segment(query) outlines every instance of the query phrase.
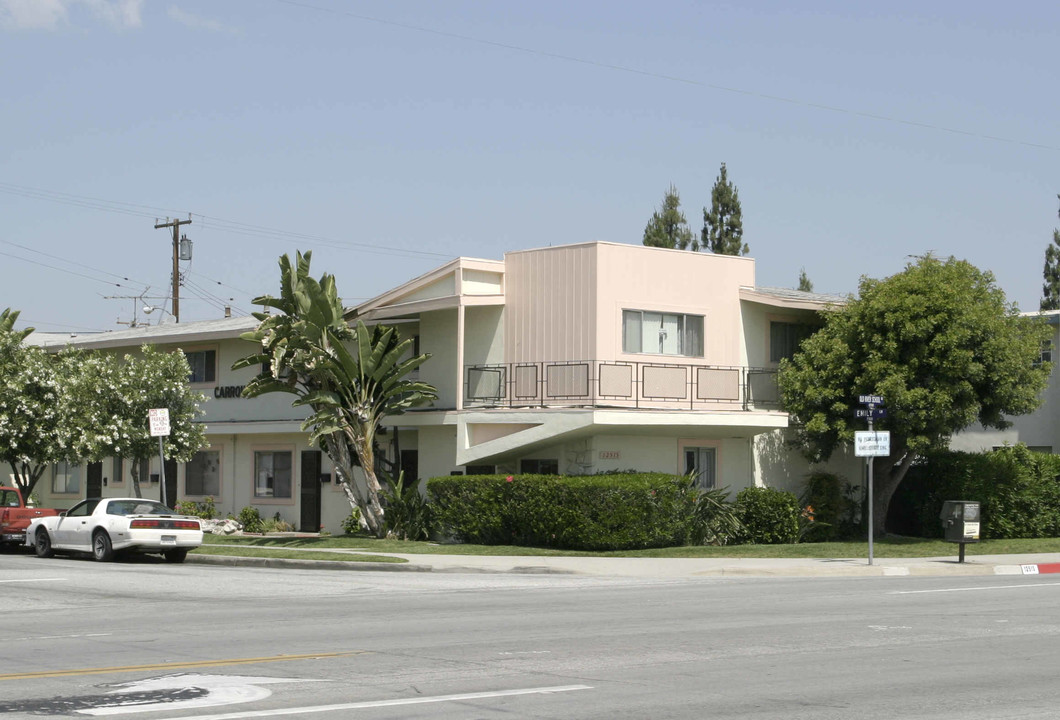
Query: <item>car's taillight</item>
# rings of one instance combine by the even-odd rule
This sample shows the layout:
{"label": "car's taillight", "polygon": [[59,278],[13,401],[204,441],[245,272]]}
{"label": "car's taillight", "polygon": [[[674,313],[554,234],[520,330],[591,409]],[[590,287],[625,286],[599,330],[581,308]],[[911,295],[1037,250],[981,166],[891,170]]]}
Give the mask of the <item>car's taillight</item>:
{"label": "car's taillight", "polygon": [[130,529],[175,529],[196,530],[200,530],[200,525],[197,521],[181,520],[141,519],[131,520]]}

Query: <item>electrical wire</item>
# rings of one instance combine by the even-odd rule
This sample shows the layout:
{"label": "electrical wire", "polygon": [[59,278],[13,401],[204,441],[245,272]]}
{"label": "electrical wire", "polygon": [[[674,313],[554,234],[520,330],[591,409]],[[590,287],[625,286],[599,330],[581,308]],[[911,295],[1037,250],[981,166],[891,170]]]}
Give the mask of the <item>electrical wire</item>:
{"label": "electrical wire", "polygon": [[[40,266],[54,270],[116,287],[127,288],[134,290],[136,289],[129,286],[95,277],[63,268],[0,251],[0,255],[8,257],[28,263]],[[148,287],[144,286],[141,292],[146,292]]]}
{"label": "electrical wire", "polygon": [[992,135],[919,121],[846,108],[841,106],[814,102],[792,97],[776,95],[639,69],[631,67],[517,45],[359,14],[354,12],[323,7],[296,0],[275,0],[279,3],[303,9],[317,11],[364,21],[531,55],[704,88],[717,91],[805,107],[828,112],[849,115],[882,122],[902,125],[1045,150],[1060,151],[1060,146],[1051,145]]}
{"label": "electrical wire", "polygon": [[92,270],[96,272],[147,287],[147,283],[137,280],[102,269],[90,266],[80,261],[76,262],[10,241],[0,239],[0,243],[12,246],[30,252],[71,264],[75,264],[86,269]]}

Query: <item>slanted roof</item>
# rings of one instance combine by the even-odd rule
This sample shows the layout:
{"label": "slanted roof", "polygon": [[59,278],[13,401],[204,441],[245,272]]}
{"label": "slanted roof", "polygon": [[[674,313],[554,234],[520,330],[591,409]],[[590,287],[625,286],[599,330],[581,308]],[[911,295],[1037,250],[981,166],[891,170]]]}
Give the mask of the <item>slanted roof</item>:
{"label": "slanted roof", "polygon": [[157,345],[199,342],[240,337],[242,333],[252,330],[258,325],[258,320],[251,316],[140,327],[113,331],[86,333],[32,333],[25,339],[25,343],[49,349],[58,349],[68,346],[90,349],[125,347],[138,347],[144,344]]}
{"label": "slanted roof", "polygon": [[827,307],[845,304],[848,300],[847,296],[833,294],[809,292],[785,288],[767,287],[746,287],[740,289],[740,299],[781,308],[819,310]]}
{"label": "slanted roof", "polygon": [[[505,264],[501,261],[459,257],[378,296],[347,310],[345,316],[348,321],[358,319],[369,320],[390,319],[414,317],[422,312],[456,307],[460,305],[504,304],[503,279]],[[485,275],[496,276],[496,292],[490,292],[489,283],[475,282],[472,278]]]}

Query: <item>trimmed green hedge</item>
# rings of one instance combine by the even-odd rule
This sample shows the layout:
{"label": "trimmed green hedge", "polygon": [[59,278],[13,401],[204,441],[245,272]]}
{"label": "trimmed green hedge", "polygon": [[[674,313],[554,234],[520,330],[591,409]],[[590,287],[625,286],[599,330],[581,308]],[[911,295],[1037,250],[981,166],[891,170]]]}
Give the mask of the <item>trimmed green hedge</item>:
{"label": "trimmed green hedge", "polygon": [[1025,445],[1018,445],[984,453],[940,452],[931,454],[920,463],[911,467],[895,495],[888,513],[888,527],[896,532],[924,537],[942,537],[943,531],[938,517],[944,500],[977,500],[981,502],[981,538],[986,539],[1060,537],[1060,456],[1030,451]]}
{"label": "trimmed green hedge", "polygon": [[800,529],[799,517],[802,509],[796,496],[792,493],[771,488],[759,487],[748,487],[738,492],[735,502],[739,518],[743,526],[739,541],[754,544],[788,544],[798,542]]}
{"label": "trimmed green hedge", "polygon": [[494,545],[503,544],[599,551],[675,546],[686,544],[694,523],[696,492],[687,478],[659,473],[635,473],[597,476],[507,475],[448,476],[428,480],[427,489],[437,531],[443,536],[467,543]]}

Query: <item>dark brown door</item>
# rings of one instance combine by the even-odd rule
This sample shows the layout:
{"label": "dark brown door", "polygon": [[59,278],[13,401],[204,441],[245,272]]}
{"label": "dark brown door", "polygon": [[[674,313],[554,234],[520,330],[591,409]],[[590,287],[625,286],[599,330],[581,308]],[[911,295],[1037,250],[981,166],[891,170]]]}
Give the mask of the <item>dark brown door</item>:
{"label": "dark brown door", "polygon": [[321,451],[302,451],[301,456],[300,524],[300,532],[319,532],[321,516]]}
{"label": "dark brown door", "polygon": [[176,461],[167,459],[164,466],[165,478],[165,483],[166,505],[171,508],[174,508],[177,502],[177,465]]}
{"label": "dark brown door", "polygon": [[86,498],[98,498],[102,496],[102,462],[89,463],[87,468],[86,487]]}

